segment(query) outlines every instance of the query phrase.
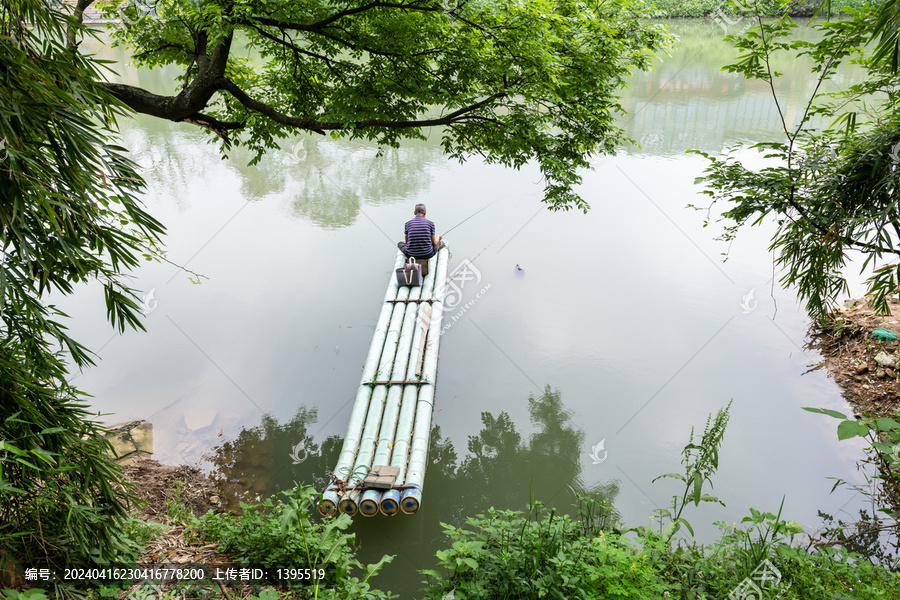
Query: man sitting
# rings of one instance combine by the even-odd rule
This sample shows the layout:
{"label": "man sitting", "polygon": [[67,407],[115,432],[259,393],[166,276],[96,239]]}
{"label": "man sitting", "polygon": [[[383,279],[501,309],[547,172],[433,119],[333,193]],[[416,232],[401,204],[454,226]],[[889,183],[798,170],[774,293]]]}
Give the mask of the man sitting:
{"label": "man sitting", "polygon": [[414,218],[405,223],[405,241],[398,243],[398,247],[406,257],[413,257],[419,259],[429,259],[442,247],[446,245],[442,242],[442,236],[435,235],[435,223],[425,218],[426,208],[424,204],[416,204],[414,211]]}

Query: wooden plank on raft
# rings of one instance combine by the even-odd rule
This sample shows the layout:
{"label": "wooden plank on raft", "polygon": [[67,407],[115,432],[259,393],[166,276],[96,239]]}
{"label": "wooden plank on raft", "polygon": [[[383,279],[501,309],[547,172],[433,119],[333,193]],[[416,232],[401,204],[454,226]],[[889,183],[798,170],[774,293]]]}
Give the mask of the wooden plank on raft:
{"label": "wooden plank on raft", "polygon": [[427,335],[431,320],[432,311],[432,307],[430,304],[422,305],[420,310],[421,316],[419,323],[422,332],[420,344],[418,351],[415,374],[417,376],[421,376],[425,351],[427,340]]}
{"label": "wooden plank on raft", "polygon": [[374,465],[369,473],[363,482],[363,486],[381,489],[391,489],[395,482],[400,470],[399,467],[394,467],[386,465]]}

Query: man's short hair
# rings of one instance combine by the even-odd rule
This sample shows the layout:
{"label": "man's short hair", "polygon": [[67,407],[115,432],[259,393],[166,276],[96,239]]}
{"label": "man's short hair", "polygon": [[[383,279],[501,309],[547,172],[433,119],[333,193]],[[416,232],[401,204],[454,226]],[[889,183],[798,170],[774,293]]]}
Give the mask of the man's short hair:
{"label": "man's short hair", "polygon": [[422,214],[422,215],[426,214],[426,208],[424,204],[417,204],[414,210],[414,214]]}

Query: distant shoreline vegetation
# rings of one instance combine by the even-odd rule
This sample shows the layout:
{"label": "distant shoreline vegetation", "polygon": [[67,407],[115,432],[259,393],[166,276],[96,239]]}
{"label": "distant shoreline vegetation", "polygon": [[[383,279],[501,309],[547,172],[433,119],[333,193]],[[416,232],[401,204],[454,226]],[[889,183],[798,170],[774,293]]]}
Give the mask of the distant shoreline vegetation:
{"label": "distant shoreline vegetation", "polygon": [[[646,3],[658,10],[657,16],[661,18],[688,18],[709,17],[721,11],[727,14],[737,12],[735,6],[727,0],[653,0]],[[789,4],[788,14],[793,17],[811,17],[819,8],[824,0],[798,0]],[[844,8],[859,8],[868,4],[875,6],[881,4],[883,0],[831,0],[831,12],[832,16],[839,14]],[[820,16],[825,16],[824,8]]]}

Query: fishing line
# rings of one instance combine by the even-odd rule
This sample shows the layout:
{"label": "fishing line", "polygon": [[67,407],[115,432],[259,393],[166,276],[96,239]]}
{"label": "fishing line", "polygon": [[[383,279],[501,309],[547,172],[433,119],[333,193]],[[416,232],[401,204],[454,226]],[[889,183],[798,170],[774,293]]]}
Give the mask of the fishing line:
{"label": "fishing line", "polygon": [[443,235],[445,235],[460,225],[464,223],[492,205],[509,196],[508,194],[492,202],[486,206],[480,209],[462,221],[458,223],[449,229],[445,231]]}

